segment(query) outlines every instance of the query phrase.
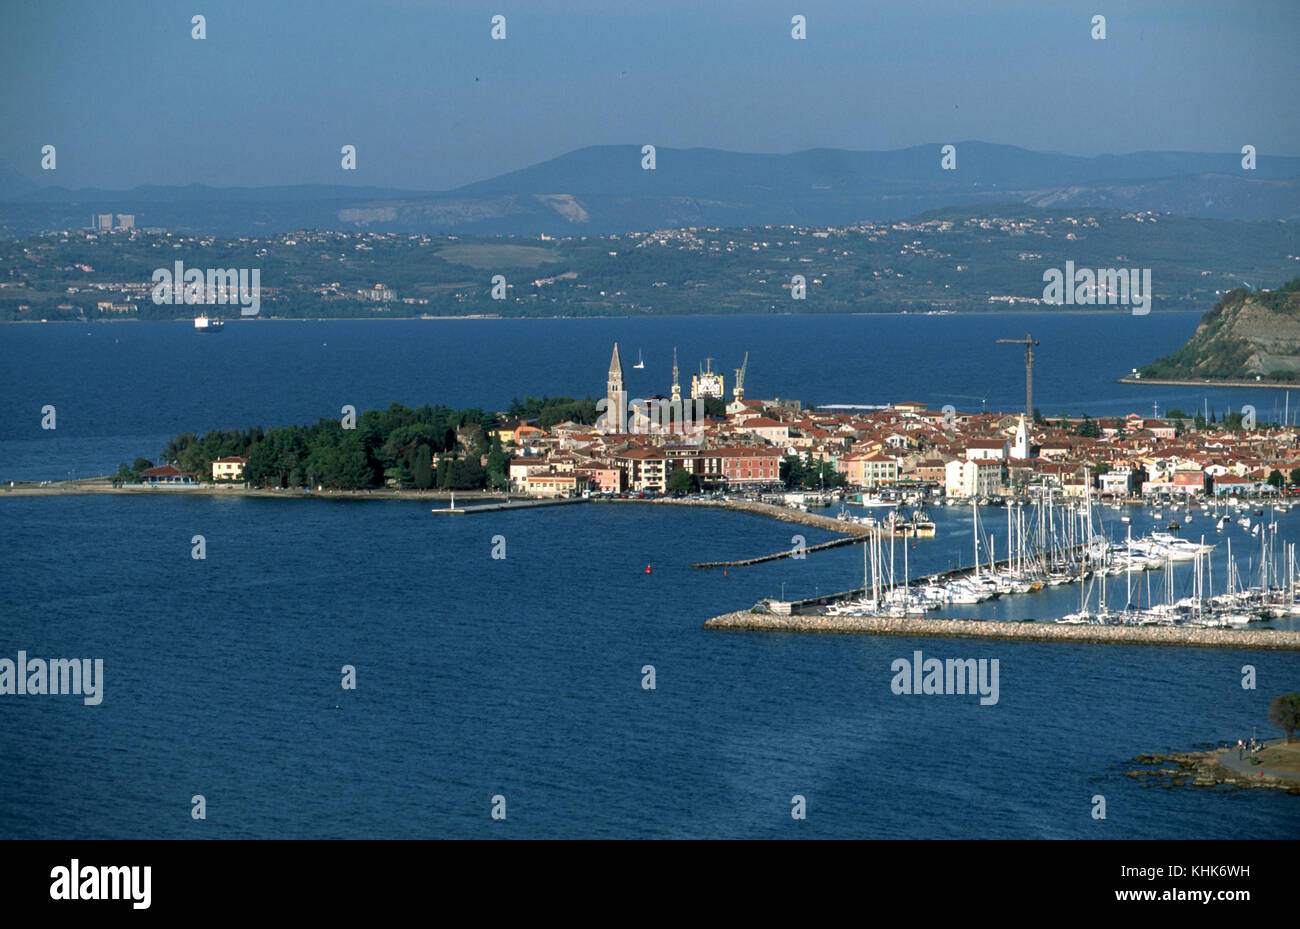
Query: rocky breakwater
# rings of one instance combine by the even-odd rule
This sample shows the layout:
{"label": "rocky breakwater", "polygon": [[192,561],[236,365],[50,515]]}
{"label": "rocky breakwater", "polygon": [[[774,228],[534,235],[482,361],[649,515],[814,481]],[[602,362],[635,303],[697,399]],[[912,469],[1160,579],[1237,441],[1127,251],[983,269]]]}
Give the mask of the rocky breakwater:
{"label": "rocky breakwater", "polygon": [[780,615],[752,609],[724,614],[708,620],[702,626],[707,629],[813,633],[990,638],[1026,641],[1258,649],[1300,650],[1300,632],[1281,630],[1242,630],[1188,627],[1147,626],[1062,625],[1053,623],[986,621],[913,617],[888,617],[805,615]]}
{"label": "rocky breakwater", "polygon": [[1123,775],[1142,781],[1144,787],[1159,786],[1168,789],[1179,787],[1188,788],[1214,788],[1225,786],[1240,789],[1268,788],[1300,795],[1300,778],[1272,773],[1261,770],[1250,770],[1247,765],[1231,766],[1227,763],[1237,750],[1219,748],[1205,751],[1150,753],[1136,756],[1132,761],[1149,767],[1124,771]]}

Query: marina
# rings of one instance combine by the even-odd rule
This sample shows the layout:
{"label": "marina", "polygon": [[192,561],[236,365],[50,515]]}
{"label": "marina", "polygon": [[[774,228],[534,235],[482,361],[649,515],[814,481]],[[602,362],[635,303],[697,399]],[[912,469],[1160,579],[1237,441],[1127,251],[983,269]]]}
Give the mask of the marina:
{"label": "marina", "polygon": [[[1167,529],[1152,528],[1135,536],[1131,515],[1104,523],[1091,498],[1058,505],[1049,499],[1005,506],[1005,531],[1000,540],[992,531],[1003,519],[984,517],[978,504],[971,507],[967,546],[971,559],[965,566],[924,574],[914,568],[915,541],[897,544],[886,523],[869,524],[863,542],[861,585],[845,592],[801,600],[767,599],[758,608],[779,615],[817,614],[832,619],[867,617],[906,617],[959,607],[974,607],[995,600],[1013,600],[1056,588],[1061,592],[1050,600],[1059,607],[1067,590],[1077,590],[1076,608],[1038,619],[1064,625],[1170,626],[1238,628],[1300,616],[1295,544],[1279,539],[1278,514],[1287,512],[1286,505],[1271,505],[1259,522],[1251,524],[1245,515],[1238,522],[1243,538],[1222,537],[1231,517],[1212,506],[1183,505],[1179,511],[1189,524],[1200,518],[1209,534],[1187,539]],[[1160,511],[1153,510],[1145,519],[1159,526]]]}

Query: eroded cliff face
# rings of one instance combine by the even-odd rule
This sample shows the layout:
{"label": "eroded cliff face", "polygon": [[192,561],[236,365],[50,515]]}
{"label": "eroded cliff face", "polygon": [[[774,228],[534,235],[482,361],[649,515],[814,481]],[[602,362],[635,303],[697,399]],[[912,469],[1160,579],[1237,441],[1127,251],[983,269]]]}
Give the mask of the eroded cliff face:
{"label": "eroded cliff face", "polygon": [[1279,290],[1251,292],[1243,289],[1231,291],[1204,317],[1192,337],[1181,349],[1147,366],[1142,372],[1145,376],[1164,378],[1229,378],[1300,379],[1300,278]]}
{"label": "eroded cliff face", "polygon": [[1253,373],[1267,376],[1276,370],[1300,371],[1300,293],[1291,294],[1282,309],[1273,309],[1248,298],[1238,307],[1229,331],[1229,338],[1239,339],[1251,345],[1252,351],[1246,363]]}

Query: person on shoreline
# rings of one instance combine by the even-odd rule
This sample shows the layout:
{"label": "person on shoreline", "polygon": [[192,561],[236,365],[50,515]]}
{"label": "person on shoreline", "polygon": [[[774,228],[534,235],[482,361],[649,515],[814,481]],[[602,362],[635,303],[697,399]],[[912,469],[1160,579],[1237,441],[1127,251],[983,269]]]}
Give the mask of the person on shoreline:
{"label": "person on shoreline", "polygon": [[1244,760],[1244,744],[1242,739],[1239,739],[1237,744],[1238,752],[1238,756],[1239,760]]}

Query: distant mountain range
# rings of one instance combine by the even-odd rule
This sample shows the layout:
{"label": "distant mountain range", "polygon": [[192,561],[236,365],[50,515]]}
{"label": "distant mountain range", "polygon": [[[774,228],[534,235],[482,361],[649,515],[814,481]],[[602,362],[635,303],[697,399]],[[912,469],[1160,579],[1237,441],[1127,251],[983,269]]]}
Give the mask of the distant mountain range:
{"label": "distant mountain range", "polygon": [[0,233],[9,236],[88,226],[93,213],[131,213],[139,226],[222,235],[242,235],[306,229],[397,231],[464,235],[596,235],[685,226],[842,225],[860,221],[891,221],[942,207],[1013,201],[1050,208],[1104,208],[1222,219],[1295,221],[1300,218],[1300,158],[1259,155],[1256,170],[1243,170],[1239,154],[1148,152],[1090,158],[1046,153],[980,142],[956,142],[956,170],[942,170],[939,143],[880,153],[817,149],[786,155],[734,153],[712,149],[658,149],[656,170],[643,170],[640,145],[592,146],[516,171],[441,193],[338,185],[301,185],[249,188],[143,186],[127,191],[44,187],[0,164]]}

